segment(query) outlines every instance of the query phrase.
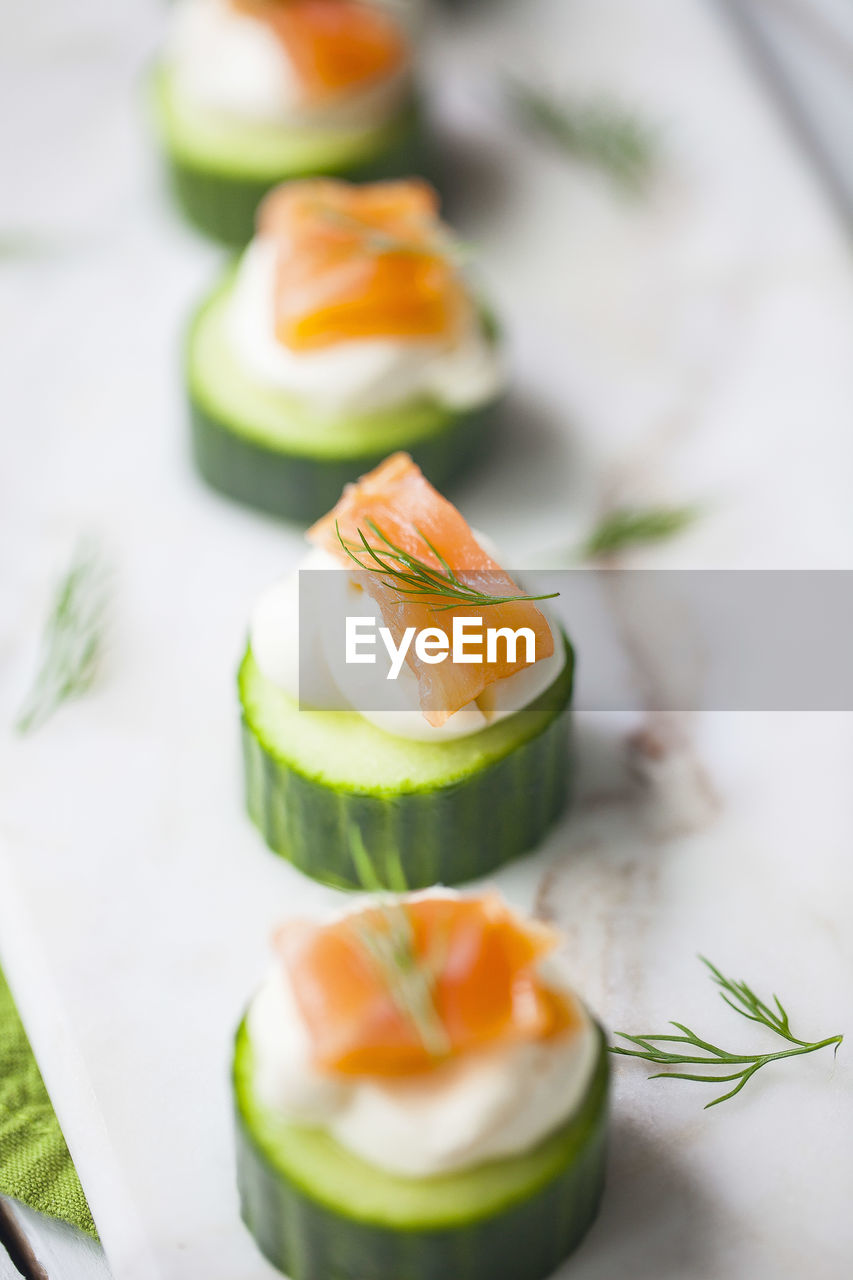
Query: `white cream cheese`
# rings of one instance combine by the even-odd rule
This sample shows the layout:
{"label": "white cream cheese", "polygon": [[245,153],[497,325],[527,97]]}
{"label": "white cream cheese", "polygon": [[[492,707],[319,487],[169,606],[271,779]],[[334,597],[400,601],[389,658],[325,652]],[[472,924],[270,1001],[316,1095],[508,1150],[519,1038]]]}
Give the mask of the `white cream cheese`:
{"label": "white cream cheese", "polygon": [[275,333],[275,283],[276,243],[273,237],[257,237],[243,254],[229,305],[227,332],[233,355],[254,381],[268,389],[290,394],[315,405],[323,411],[365,414],[426,396],[452,409],[465,410],[487,402],[497,395],[506,380],[498,345],[489,341],[472,306],[469,320],[452,339],[437,341],[372,339],[340,342],[317,351],[294,352],[278,340]]}
{"label": "white cream cheese", "polygon": [[[565,651],[560,628],[541,603],[537,606],[545,616],[554,640],[554,654],[490,685],[480,699],[457,711],[441,726],[432,726],[421,713],[417,676],[406,662],[395,681],[385,679],[390,665],[384,650],[378,647],[376,664],[353,665],[345,662],[344,620],[347,615],[374,618],[378,626],[383,622],[377,603],[355,584],[336,558],[320,549],[313,549],[302,562],[301,570],[337,570],[333,588],[323,591],[311,645],[311,660],[300,666],[299,569],[274,585],[260,596],[250,618],[251,651],[263,675],[294,699],[315,708],[350,707],[382,731],[407,740],[440,742],[474,734],[528,706],[555,681],[565,664]],[[488,541],[480,534],[475,535],[482,546]]]}
{"label": "white cream cheese", "polygon": [[180,0],[174,7],[164,58],[171,71],[175,95],[192,107],[234,120],[293,129],[352,130],[381,126],[397,112],[411,87],[408,68],[381,82],[319,103],[306,102],[302,85],[282,43],[264,22],[236,10],[225,0]]}
{"label": "white cream cheese", "polygon": [[[250,1005],[248,1031],[255,1058],[254,1088],[260,1101],[293,1124],[323,1127],[342,1145],[370,1163],[404,1177],[424,1177],[474,1166],[487,1161],[517,1155],[529,1150],[568,1119],[580,1104],[593,1072],[597,1056],[597,1032],[588,1013],[578,1001],[580,1028],[552,1038],[471,1053],[451,1064],[415,1076],[390,1078],[336,1076],[318,1069],[312,1060],[310,1037],[296,1003],[283,964],[276,964]],[[544,974],[549,985],[572,996],[572,990],[559,965],[552,961]],[[443,896],[457,896],[446,890],[432,891]]]}

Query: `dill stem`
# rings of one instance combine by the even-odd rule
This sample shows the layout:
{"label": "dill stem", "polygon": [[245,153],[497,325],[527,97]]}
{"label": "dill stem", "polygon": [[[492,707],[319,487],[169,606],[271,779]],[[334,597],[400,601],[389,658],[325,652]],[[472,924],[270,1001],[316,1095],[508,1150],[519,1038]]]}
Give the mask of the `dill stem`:
{"label": "dill stem", "polygon": [[[662,1068],[693,1066],[708,1068],[738,1067],[742,1069],[727,1073],[717,1072],[710,1074],[666,1069],[653,1074],[649,1079],[678,1079],[706,1083],[738,1082],[734,1088],[706,1103],[706,1109],[734,1097],[760,1069],[775,1061],[806,1055],[831,1046],[837,1050],[843,1041],[843,1035],[837,1034],[811,1043],[796,1037],[791,1030],[788,1013],[776,995],[772,997],[776,1010],[758,997],[746,983],[728,979],[706,958],[700,956],[723,1000],[732,1010],[746,1019],[763,1025],[792,1046],[767,1053],[733,1054],[701,1038],[686,1025],[677,1021],[670,1022],[681,1034],[617,1035],[631,1045],[613,1045],[608,1047],[613,1054],[639,1059]],[[684,1045],[685,1052],[677,1052],[661,1045]]]}

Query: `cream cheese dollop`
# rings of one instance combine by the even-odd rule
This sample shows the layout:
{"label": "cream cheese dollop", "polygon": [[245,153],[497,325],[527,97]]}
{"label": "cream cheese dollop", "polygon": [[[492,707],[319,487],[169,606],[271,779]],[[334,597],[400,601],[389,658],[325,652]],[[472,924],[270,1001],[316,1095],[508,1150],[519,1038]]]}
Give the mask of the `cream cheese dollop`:
{"label": "cream cheese dollop", "polygon": [[236,10],[225,0],[178,0],[171,21],[164,54],[178,100],[197,110],[236,121],[301,130],[315,128],[327,133],[338,128],[347,132],[381,126],[398,112],[411,89],[408,67],[383,81],[317,104],[306,101],[299,79],[283,45],[264,22]]}
{"label": "cream cheese dollop", "polygon": [[[571,1117],[581,1102],[593,1074],[598,1053],[598,1033],[586,1009],[577,1000],[560,963],[549,959],[541,972],[551,986],[577,1001],[580,1025],[571,1032],[540,1041],[510,1045],[469,1054],[456,1061],[415,1076],[386,1078],[335,1075],[318,1069],[312,1059],[311,1042],[282,963],[274,967],[252,1001],[246,1019],[255,1064],[254,1089],[260,1102],[290,1123],[323,1128],[343,1146],[371,1164],[403,1177],[426,1177],[471,1167],[492,1160],[514,1156],[531,1149]],[[427,893],[458,897],[443,888]]]}
{"label": "cream cheese dollop", "polygon": [[[385,679],[389,664],[382,646],[377,646],[377,663],[360,665],[346,664],[343,643],[344,619],[348,614],[382,620],[377,603],[356,585],[335,557],[317,547],[306,556],[298,569],[260,595],[250,619],[250,646],[263,676],[305,707],[353,709],[378,728],[393,736],[413,741],[442,742],[474,734],[528,706],[555,681],[566,663],[565,648],[559,626],[540,602],[538,606],[547,620],[554,640],[554,654],[494,683],[479,700],[455,712],[442,726],[430,725],[421,712],[417,677],[406,662],[395,681]],[[318,613],[310,632],[310,659],[300,665],[300,570],[338,571],[318,601]],[[489,540],[477,532],[477,540],[489,551]]]}
{"label": "cream cheese dollop", "polygon": [[339,342],[317,351],[294,352],[277,339],[275,331],[275,274],[277,246],[273,236],[257,236],[241,259],[228,307],[226,334],[235,359],[255,382],[267,389],[292,395],[329,413],[348,412],[361,415],[426,397],[453,410],[467,410],[492,400],[504,386],[505,374],[499,347],[487,337],[474,308],[456,334],[439,341],[374,339]]}

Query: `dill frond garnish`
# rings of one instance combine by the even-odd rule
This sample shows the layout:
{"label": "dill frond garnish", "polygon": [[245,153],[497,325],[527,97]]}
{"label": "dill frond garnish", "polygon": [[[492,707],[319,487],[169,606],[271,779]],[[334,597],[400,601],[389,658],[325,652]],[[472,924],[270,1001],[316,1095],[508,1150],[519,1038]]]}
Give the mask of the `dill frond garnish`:
{"label": "dill frond garnish", "polygon": [[357,529],[359,543],[351,543],[344,539],[337,522],[335,526],[339,543],[346,554],[360,569],[383,575],[382,583],[403,596],[441,598],[447,603],[434,606],[438,612],[455,608],[462,604],[477,607],[552,599],[559,596],[559,592],[535,595],[495,595],[485,592],[462,581],[424,533],[416,528],[416,532],[439,562],[438,569],[415,555],[405,551],[384,534],[374,521],[367,520],[368,528],[380,542],[379,546],[370,544],[363,530]]}
{"label": "dill frond garnish", "polygon": [[658,164],[658,138],[654,130],[624,106],[603,97],[572,101],[515,76],[504,79],[504,97],[511,113],[525,131],[548,142],[570,158],[596,167],[607,173],[618,186],[629,193],[638,194],[647,187]]}
{"label": "dill frond garnish", "polygon": [[[758,997],[745,982],[726,978],[710,961],[700,956],[725,1003],[743,1017],[766,1027],[792,1047],[768,1053],[733,1053],[703,1039],[681,1022],[670,1023],[680,1034],[652,1034],[639,1036],[615,1033],[635,1047],[609,1046],[611,1053],[635,1058],[666,1067],[693,1065],[718,1068],[735,1067],[733,1072],[718,1071],[708,1074],[669,1070],[653,1074],[649,1079],[676,1079],[710,1083],[737,1081],[735,1086],[706,1104],[705,1110],[734,1097],[760,1069],[775,1061],[811,1053],[832,1045],[836,1053],[844,1037],[839,1034],[812,1043],[796,1037],[791,1030],[788,1014],[776,995],[772,997],[774,1008]],[[662,1047],[666,1045],[681,1045],[680,1051]]]}
{"label": "dill frond garnish", "polygon": [[388,878],[383,882],[365,846],[360,831],[353,829],[350,839],[353,860],[360,882],[366,891],[377,895],[376,908],[379,920],[378,926],[366,919],[356,920],[357,933],[364,950],[380,974],[398,1011],[413,1027],[427,1054],[437,1061],[447,1056],[451,1048],[449,1038],[435,1006],[434,993],[437,969],[424,963],[417,955],[412,924],[404,903],[389,895],[389,891],[398,894],[407,892],[405,875],[398,855],[388,858],[386,870]]}
{"label": "dill frond garnish", "polygon": [[662,542],[674,537],[694,523],[700,513],[695,506],[661,506],[648,508],[626,507],[618,508],[605,516],[595,528],[581,548],[581,556],[592,559],[608,557],[628,548]]}
{"label": "dill frond garnish", "polygon": [[40,662],[34,682],[16,723],[17,732],[26,733],[41,725],[65,701],[83,694],[93,683],[103,653],[110,592],[109,576],[104,560],[94,544],[85,540],[76,547],[69,569],[57,585],[42,636]]}
{"label": "dill frond garnish", "polygon": [[385,228],[379,227],[368,220],[348,211],[322,205],[318,210],[318,216],[328,223],[362,237],[362,246],[370,254],[380,256],[386,254],[404,254],[418,256],[439,255],[453,261],[457,265],[467,262],[474,254],[474,246],[454,235],[446,225],[438,224],[422,239],[409,239]]}

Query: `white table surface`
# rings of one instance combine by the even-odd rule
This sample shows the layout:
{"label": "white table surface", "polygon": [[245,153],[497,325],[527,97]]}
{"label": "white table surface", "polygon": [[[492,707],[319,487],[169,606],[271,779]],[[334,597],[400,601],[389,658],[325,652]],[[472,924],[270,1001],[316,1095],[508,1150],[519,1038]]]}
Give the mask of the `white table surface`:
{"label": "white table surface", "polygon": [[781,108],[816,164],[849,225],[853,226],[853,147],[849,144],[853,131],[853,7],[848,0],[720,0],[739,22],[744,33],[752,36],[757,65],[774,88]]}
{"label": "white table surface", "polygon": [[[14,1223],[19,1243],[23,1242],[28,1254],[21,1262],[29,1272],[28,1280],[111,1280],[111,1274],[103,1250],[98,1243],[70,1226],[37,1213],[16,1202],[3,1201]],[[20,1280],[20,1273],[0,1246],[0,1280]]]}
{"label": "white table surface", "polygon": [[[33,664],[33,641],[52,580],[81,528],[100,532],[115,563],[119,597],[111,653],[98,688],[28,741],[0,740],[0,950],[118,1280],[261,1280],[272,1275],[238,1221],[233,1180],[227,1077],[229,1034],[266,961],[266,938],[275,919],[334,899],[267,853],[242,813],[233,675],[253,594],[301,554],[298,535],[204,492],[187,462],[178,352],[183,317],[221,258],[173,220],[140,114],[138,81],[159,39],[159,4],[35,0],[15,15],[14,56],[5,48],[0,106],[18,182],[3,193],[1,233],[20,250],[6,262],[0,322],[9,359],[0,486],[0,721],[10,723]],[[481,10],[439,32],[429,57],[439,116],[456,134],[462,232],[480,245],[483,275],[509,327],[517,392],[515,431],[461,498],[467,516],[524,557],[578,537],[608,500],[708,500],[710,515],[687,536],[637,563],[682,566],[851,567],[853,266],[838,222],[716,10],[696,0],[542,0]],[[659,761],[626,746],[627,721],[587,717],[580,727],[585,766],[578,809],[537,854],[498,876],[503,889],[563,924],[580,986],[611,1028],[638,1029],[687,1015],[712,1031],[745,1037],[698,971],[696,950],[781,995],[814,1036],[841,1031],[851,1006],[850,716],[723,714],[653,726],[668,745]],[[851,1254],[851,1073],[845,1053],[782,1065],[725,1108],[703,1113],[701,1086],[647,1083],[636,1064],[617,1064],[611,1178],[601,1217],[570,1268],[578,1280],[610,1280],[618,1273],[677,1280],[837,1278]],[[571,169],[508,131],[493,111],[497,67],[550,75],[557,83],[617,92],[662,123],[668,171],[646,204],[622,204],[599,178]]]}

